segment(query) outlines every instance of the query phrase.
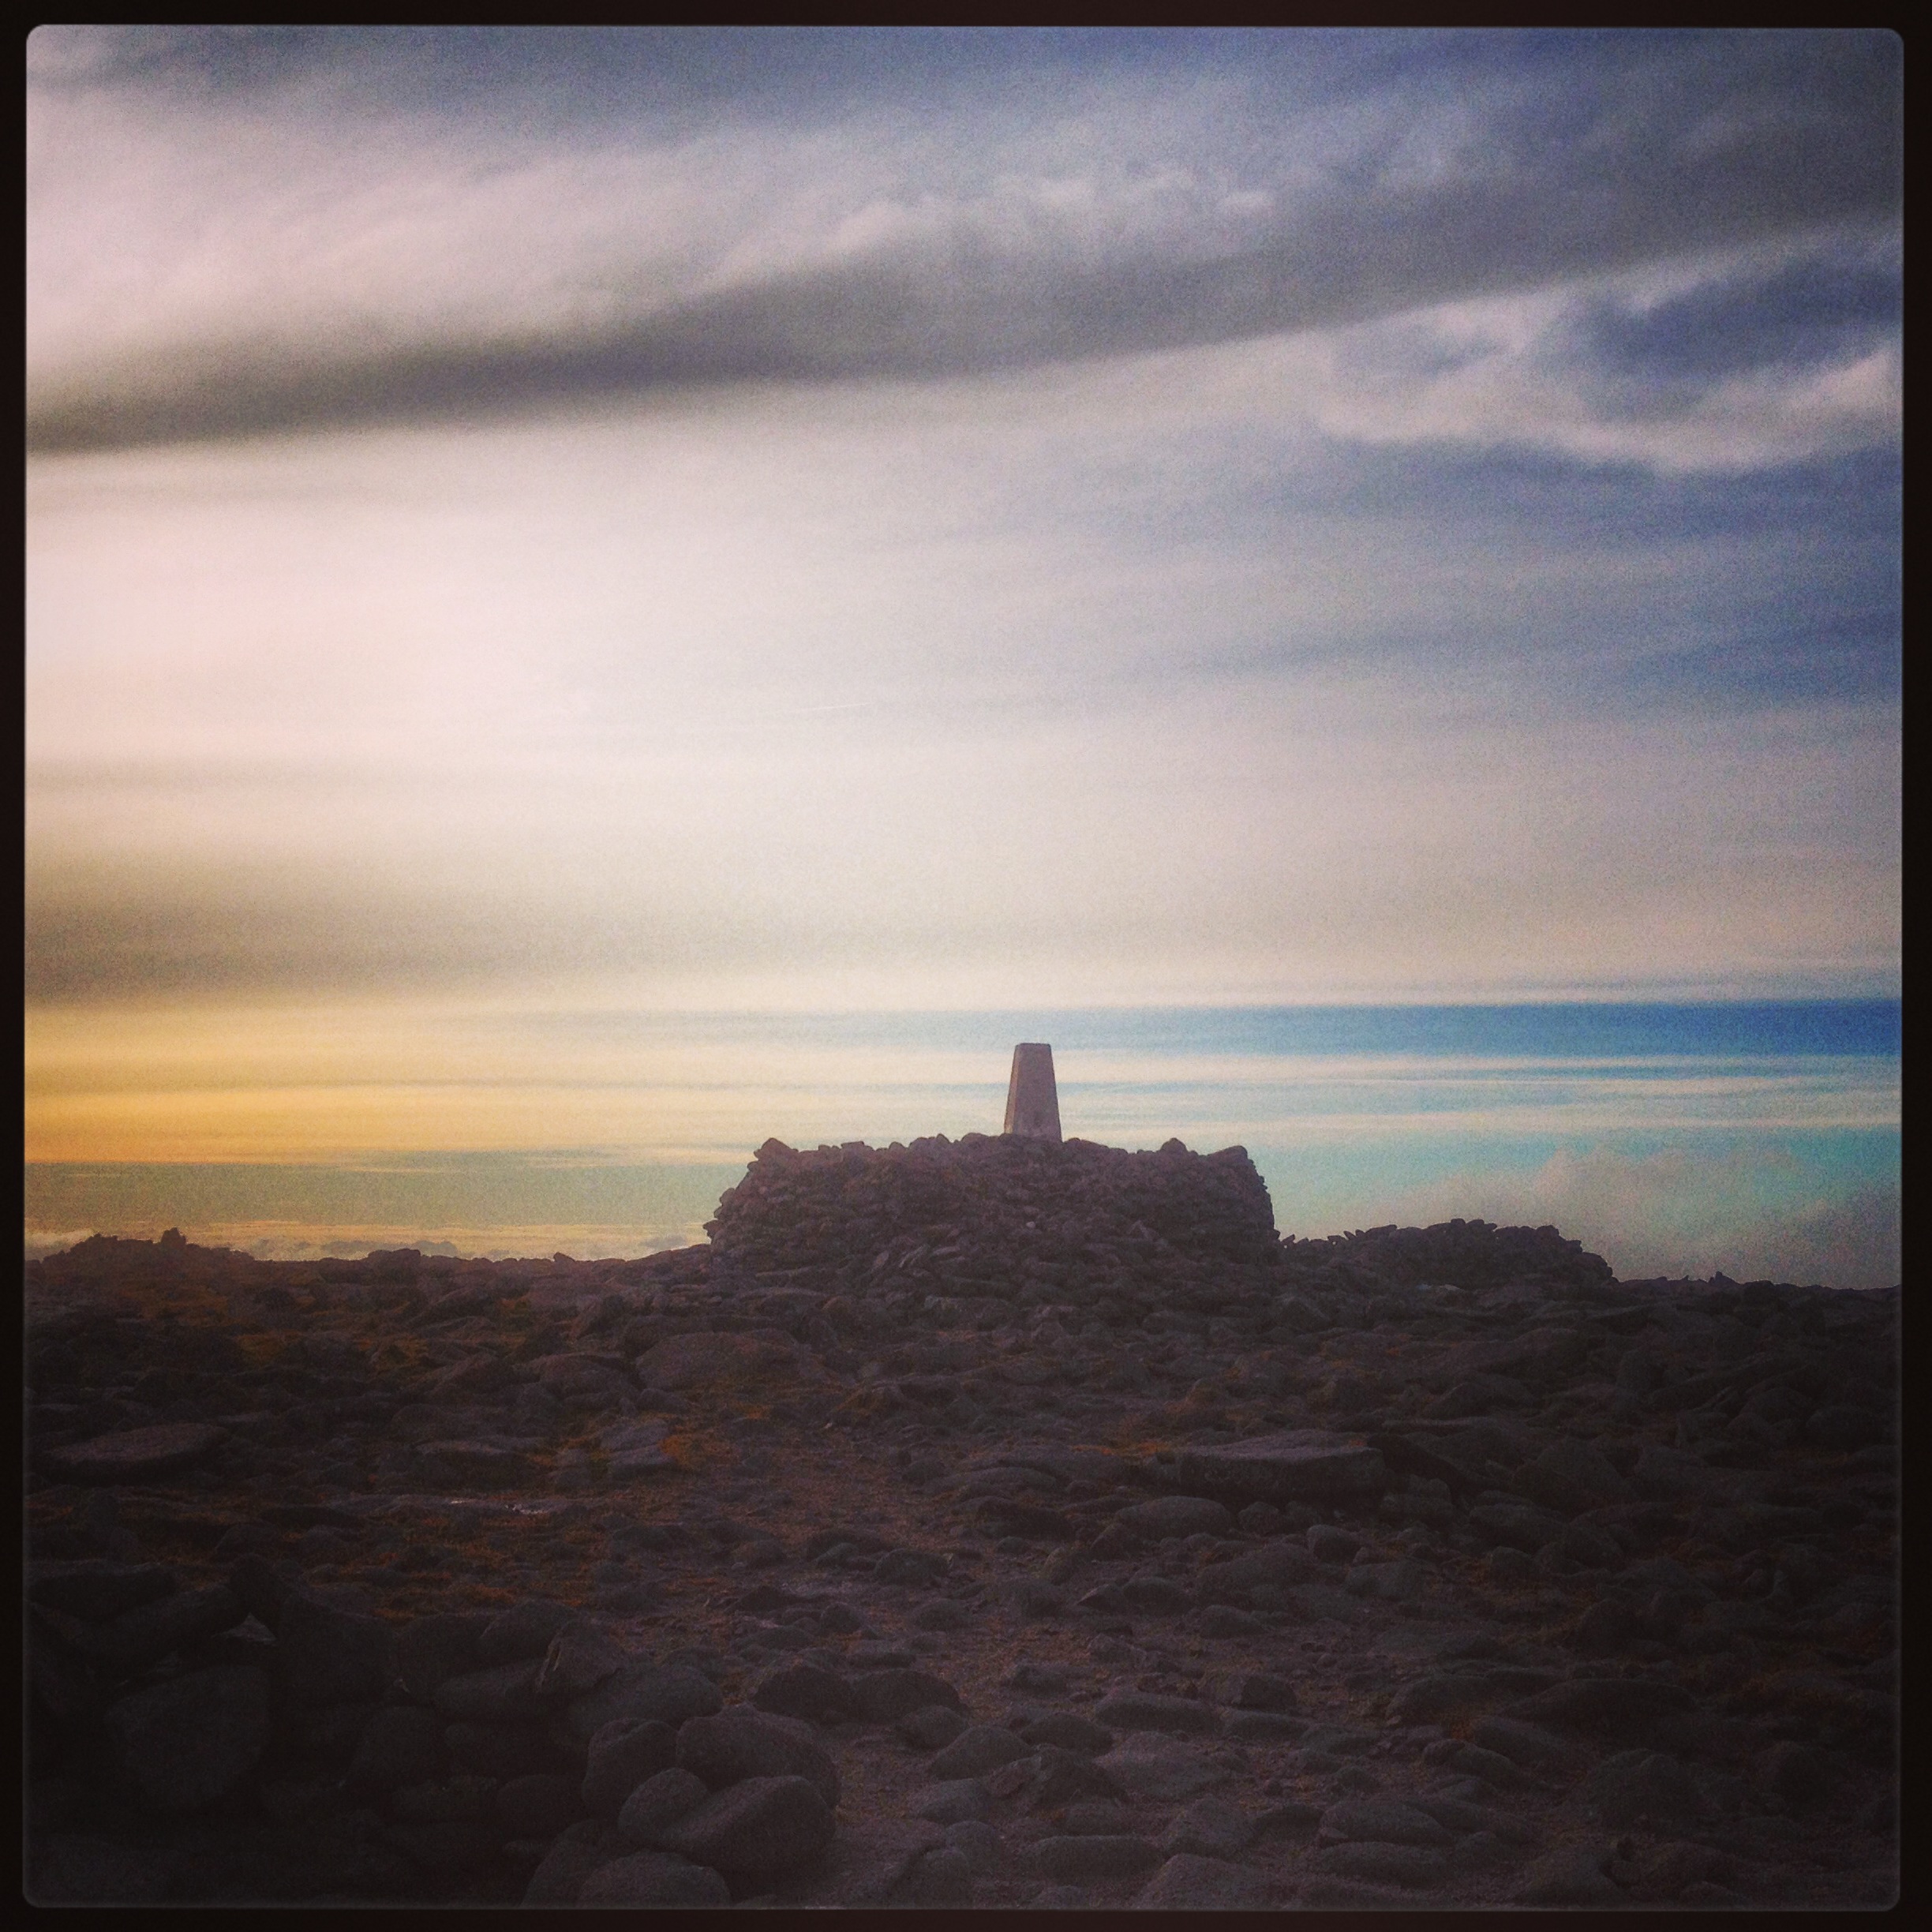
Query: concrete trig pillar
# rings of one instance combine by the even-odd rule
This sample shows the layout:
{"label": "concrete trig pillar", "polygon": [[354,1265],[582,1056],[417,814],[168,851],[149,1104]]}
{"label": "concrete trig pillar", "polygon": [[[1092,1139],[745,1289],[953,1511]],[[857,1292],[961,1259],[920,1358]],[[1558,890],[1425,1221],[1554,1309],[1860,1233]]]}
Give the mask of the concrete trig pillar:
{"label": "concrete trig pillar", "polygon": [[1059,1141],[1062,1139],[1051,1048],[1049,1044],[1024,1043],[1015,1046],[1002,1133]]}

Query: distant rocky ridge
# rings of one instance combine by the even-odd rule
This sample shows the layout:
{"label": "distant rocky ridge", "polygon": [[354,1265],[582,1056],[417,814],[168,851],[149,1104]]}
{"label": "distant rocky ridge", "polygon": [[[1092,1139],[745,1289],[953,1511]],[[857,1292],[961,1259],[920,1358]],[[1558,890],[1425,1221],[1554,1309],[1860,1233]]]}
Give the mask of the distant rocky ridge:
{"label": "distant rocky ridge", "polygon": [[698,1245],[631,1260],[470,1261],[405,1250],[281,1264],[185,1242],[92,1239],[28,1267],[28,1895],[51,1902],[1086,1906],[1882,1905],[1896,1893],[1898,1298],[1761,1282],[1627,1282],[1557,1232],[1462,1222],[1285,1240],[1248,1157],[970,1137],[881,1149],[763,1148]]}

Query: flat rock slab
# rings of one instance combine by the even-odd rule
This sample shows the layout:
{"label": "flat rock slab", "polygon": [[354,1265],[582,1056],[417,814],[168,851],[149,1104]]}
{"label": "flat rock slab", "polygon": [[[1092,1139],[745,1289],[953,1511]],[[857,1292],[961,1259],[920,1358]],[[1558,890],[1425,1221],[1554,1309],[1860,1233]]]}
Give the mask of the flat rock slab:
{"label": "flat rock slab", "polygon": [[1378,1497],[1388,1486],[1388,1468],[1380,1452],[1357,1439],[1320,1431],[1290,1431],[1255,1438],[1223,1447],[1182,1451],[1177,1473],[1184,1488],[1202,1495],[1280,1503],[1292,1501],[1329,1503]]}
{"label": "flat rock slab", "polygon": [[1264,1911],[1276,1904],[1275,1889],[1262,1872],[1222,1859],[1180,1853],[1170,1858],[1133,1901],[1136,1907],[1150,1909],[1208,1911]]}
{"label": "flat rock slab", "polygon": [[204,1460],[226,1437],[226,1432],[212,1424],[175,1423],[113,1432],[43,1452],[39,1461],[43,1473],[62,1481],[85,1484],[111,1484],[139,1481],[184,1470]]}
{"label": "flat rock slab", "polygon": [[1142,1735],[1092,1761],[1119,1788],[1143,1799],[1164,1803],[1184,1801],[1230,1782],[1231,1773],[1186,1746],[1164,1736]]}

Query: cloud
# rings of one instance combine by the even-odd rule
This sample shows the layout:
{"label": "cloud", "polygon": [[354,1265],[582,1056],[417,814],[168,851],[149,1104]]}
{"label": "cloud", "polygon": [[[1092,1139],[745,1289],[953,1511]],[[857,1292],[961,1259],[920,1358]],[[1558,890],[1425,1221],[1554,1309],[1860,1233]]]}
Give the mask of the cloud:
{"label": "cloud", "polygon": [[1469,1169],[1397,1194],[1380,1209],[1383,1216],[1425,1223],[1457,1215],[1532,1225],[1552,1224],[1605,1257],[1623,1279],[1727,1274],[1735,1279],[1769,1279],[1850,1289],[1886,1286],[1899,1280],[1900,1197],[1896,1181],[1858,1181],[1807,1168],[1774,1144],[1709,1153],[1690,1147],[1634,1155],[1604,1148],[1560,1150],[1530,1173]]}
{"label": "cloud", "polygon": [[[372,48],[350,36],[118,42],[83,37],[79,54],[55,32],[31,125],[29,442],[41,451],[522,411],[694,385],[939,378],[1337,326],[1780,238],[1889,232],[1900,202],[1898,45],[1883,34],[1597,36],[1565,41],[1565,67],[1509,35],[1431,43],[1434,67],[1339,60],[1331,40],[1282,36],[1250,71],[1198,38],[1075,43],[1058,103],[1024,84],[1025,43],[991,36],[945,45],[856,89],[873,41],[822,39],[802,51],[804,108],[754,88],[721,123],[693,122],[671,61],[627,121],[584,96],[585,73],[546,73],[528,39],[426,43],[372,99],[354,92]],[[1613,361],[1668,339],[1668,316],[1644,333],[1603,323],[1578,341]],[[440,114],[425,81],[466,57],[485,80]],[[1797,268],[1762,283],[1759,309],[1818,306]],[[1786,328],[1783,349],[1844,360],[1846,329]],[[182,88],[181,77],[241,62],[233,85]],[[917,99],[937,72],[950,75],[934,108]],[[717,44],[691,69],[721,74]]]}

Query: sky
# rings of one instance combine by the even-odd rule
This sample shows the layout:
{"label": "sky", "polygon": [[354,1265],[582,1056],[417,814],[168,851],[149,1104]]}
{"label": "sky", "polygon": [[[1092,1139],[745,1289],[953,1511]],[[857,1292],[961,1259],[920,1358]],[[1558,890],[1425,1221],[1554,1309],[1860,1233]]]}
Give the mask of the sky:
{"label": "sky", "polygon": [[[541,1084],[530,1064],[564,1015],[1267,1005],[1311,1002],[1883,996],[1899,987],[1901,46],[1886,33],[47,28],[28,42],[28,1009],[29,1159],[62,1161],[297,1159],[349,1148],[616,1145],[627,1133],[587,1073]],[[687,1118],[628,1141],[716,1155]]]}

